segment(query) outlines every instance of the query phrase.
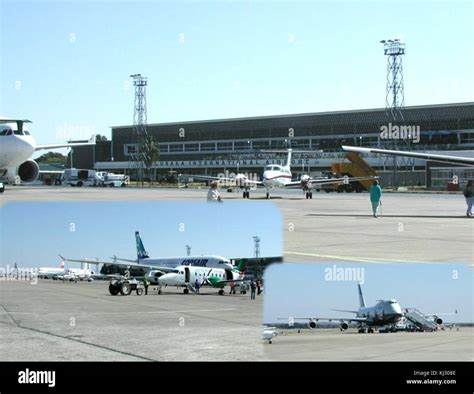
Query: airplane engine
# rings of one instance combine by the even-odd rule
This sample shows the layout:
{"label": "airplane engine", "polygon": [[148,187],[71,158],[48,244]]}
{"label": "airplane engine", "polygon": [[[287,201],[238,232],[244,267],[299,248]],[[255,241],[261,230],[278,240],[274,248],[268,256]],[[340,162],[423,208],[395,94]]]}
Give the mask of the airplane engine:
{"label": "airplane engine", "polygon": [[238,174],[235,176],[235,180],[236,186],[241,187],[246,187],[247,185],[247,177],[243,174]]}
{"label": "airplane engine", "polygon": [[305,189],[308,187],[308,183],[310,179],[310,176],[308,175],[302,175],[300,179],[301,181],[301,186],[304,190]]}
{"label": "airplane engine", "polygon": [[434,321],[436,324],[441,325],[443,322],[444,321],[440,318],[436,316],[435,315]]}
{"label": "airplane engine", "polygon": [[342,324],[341,322],[340,329],[343,330],[347,330],[348,328],[348,324],[344,322]]}
{"label": "airplane engine", "polygon": [[315,321],[310,321],[308,324],[309,328],[312,329],[316,328],[317,325]]}
{"label": "airplane engine", "polygon": [[7,175],[9,183],[14,184],[20,183],[19,181],[27,183],[34,182],[38,178],[40,169],[38,164],[33,160],[27,160],[20,165],[16,171],[9,169]]}

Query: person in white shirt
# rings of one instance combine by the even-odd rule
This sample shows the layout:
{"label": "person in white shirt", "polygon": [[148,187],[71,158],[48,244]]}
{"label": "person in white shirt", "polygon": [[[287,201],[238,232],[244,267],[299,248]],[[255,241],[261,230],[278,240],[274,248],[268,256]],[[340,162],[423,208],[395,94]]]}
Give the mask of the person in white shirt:
{"label": "person in white shirt", "polygon": [[222,202],[222,199],[218,190],[218,181],[212,181],[210,185],[210,189],[208,190],[207,197],[207,201],[210,202]]}

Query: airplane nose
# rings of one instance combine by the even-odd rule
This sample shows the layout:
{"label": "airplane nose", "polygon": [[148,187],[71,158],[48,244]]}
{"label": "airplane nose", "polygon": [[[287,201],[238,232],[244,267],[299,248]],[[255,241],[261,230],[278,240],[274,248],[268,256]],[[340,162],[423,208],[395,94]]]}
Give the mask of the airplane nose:
{"label": "airplane nose", "polygon": [[15,136],[17,140],[17,145],[21,146],[21,150],[27,151],[31,153],[28,154],[30,155],[34,152],[35,146],[34,140],[33,140],[31,136]]}

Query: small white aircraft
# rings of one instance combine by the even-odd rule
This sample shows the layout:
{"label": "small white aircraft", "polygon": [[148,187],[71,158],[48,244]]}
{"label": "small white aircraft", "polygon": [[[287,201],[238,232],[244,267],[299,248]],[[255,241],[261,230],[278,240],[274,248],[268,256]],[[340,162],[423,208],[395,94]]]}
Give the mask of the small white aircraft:
{"label": "small white aircraft", "polygon": [[273,338],[277,336],[278,334],[277,330],[276,332],[276,327],[263,326],[262,331],[262,340],[264,341],[268,341],[269,344],[273,344],[272,343]]}
{"label": "small white aircraft", "polygon": [[[171,286],[182,287],[184,294],[188,294],[190,290],[196,293],[196,280],[200,286],[208,286],[219,289],[218,294],[220,295],[224,295],[224,287],[232,283],[242,282],[245,281],[244,276],[244,272],[246,264],[246,260],[241,260],[237,267],[231,269],[213,268],[207,268],[191,266],[177,266],[174,270],[159,277],[158,282],[159,286]],[[158,292],[161,293],[161,288]]]}
{"label": "small white aircraft", "polygon": [[[6,180],[10,184],[30,183],[35,181],[38,177],[40,173],[39,166],[31,157],[35,151],[87,145],[95,145],[95,134],[87,143],[69,143],[59,144],[37,145],[33,137],[25,125],[32,122],[26,119],[18,119],[0,118],[0,178]],[[0,181],[0,193],[3,193],[5,189],[4,183]]]}
{"label": "small white aircraft", "polygon": [[301,188],[305,194],[307,199],[312,199],[312,189],[317,185],[336,183],[341,183],[348,184],[348,182],[371,179],[376,179],[376,177],[345,177],[332,178],[322,177],[314,178],[308,175],[302,175],[299,180],[292,180],[291,165],[292,149],[286,149],[287,157],[286,164],[282,165],[272,164],[266,166],[263,171],[263,177],[262,181],[250,179],[246,174],[239,173],[234,178],[224,177],[214,177],[203,175],[185,175],[185,176],[209,180],[216,180],[220,182],[228,182],[243,189],[243,198],[250,198],[250,188],[261,187],[266,188],[266,198],[270,199],[270,190],[274,189],[293,188]]}

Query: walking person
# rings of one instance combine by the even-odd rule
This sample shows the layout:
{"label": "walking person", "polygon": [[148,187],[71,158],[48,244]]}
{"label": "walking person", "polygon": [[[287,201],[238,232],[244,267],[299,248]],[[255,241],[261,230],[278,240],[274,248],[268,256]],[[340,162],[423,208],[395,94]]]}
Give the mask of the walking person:
{"label": "walking person", "polygon": [[467,207],[466,216],[468,217],[472,217],[472,208],[474,200],[473,185],[473,181],[469,180],[467,183],[463,193],[466,200]]}
{"label": "walking person", "polygon": [[382,190],[377,180],[376,179],[370,189],[370,198],[372,206],[373,215],[374,219],[378,217],[378,213],[379,207],[381,203]]}
{"label": "walking person", "polygon": [[197,279],[196,278],[195,285],[196,294],[199,294],[200,284],[199,280]]}
{"label": "walking person", "polygon": [[219,185],[218,181],[215,180],[211,182],[210,187],[207,194],[207,202],[222,202],[222,199],[218,190],[218,185]]}
{"label": "walking person", "polygon": [[149,283],[147,279],[145,277],[143,283],[145,291],[145,295],[148,295],[148,291]]}
{"label": "walking person", "polygon": [[255,300],[256,290],[256,285],[254,280],[252,280],[250,284],[251,290],[251,300]]}

